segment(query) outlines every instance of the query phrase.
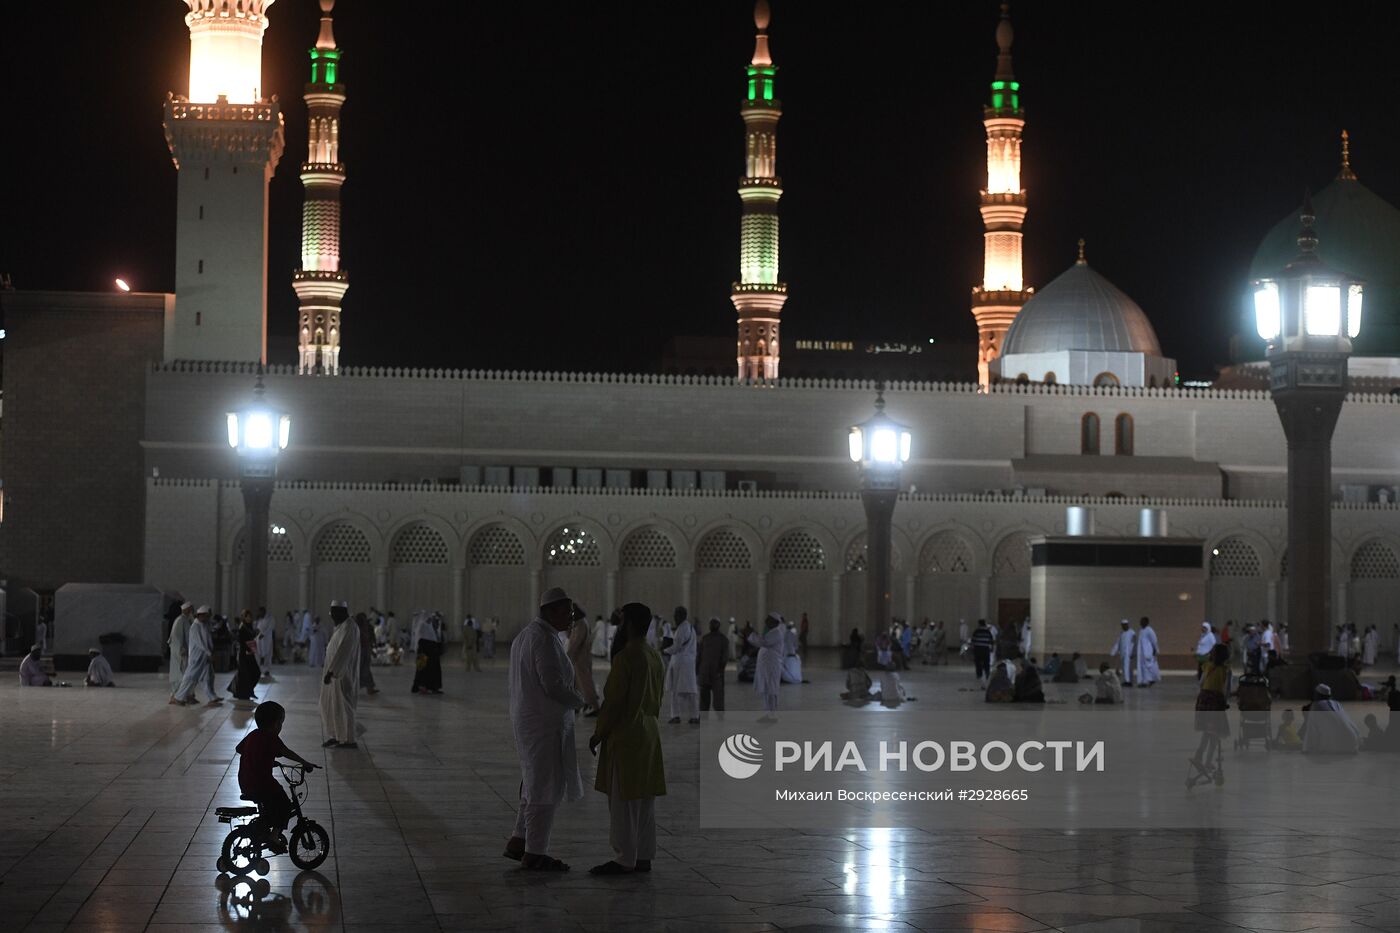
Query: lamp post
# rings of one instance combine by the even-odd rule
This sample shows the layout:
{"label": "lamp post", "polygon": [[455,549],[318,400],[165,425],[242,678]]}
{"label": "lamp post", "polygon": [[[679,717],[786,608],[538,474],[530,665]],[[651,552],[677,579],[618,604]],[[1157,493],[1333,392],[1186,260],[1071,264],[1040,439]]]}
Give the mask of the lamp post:
{"label": "lamp post", "polygon": [[264,388],[260,366],[251,405],[226,414],[228,442],[238,453],[239,476],[245,508],[245,533],[247,538],[246,593],[250,609],[267,605],[267,575],[270,502],[274,488],[278,455],[289,444],[290,416],[267,405],[263,400]]}
{"label": "lamp post", "polygon": [[851,427],[849,433],[849,457],[860,466],[861,497],[867,521],[867,575],[865,643],[870,646],[890,617],[890,568],[892,516],[900,489],[901,466],[910,458],[912,437],[908,428],[895,422],[884,413],[883,382],[877,388],[874,417]]}
{"label": "lamp post", "polygon": [[1287,538],[1289,569],[1286,584],[1287,620],[1293,633],[1292,643],[1304,654],[1327,650],[1331,632],[1331,440],[1347,390],[1347,362],[1361,323],[1363,283],[1353,276],[1328,268],[1316,253],[1318,241],[1310,194],[1303,204],[1298,256],[1277,277],[1258,280],[1253,283],[1257,330],[1268,343],[1272,395],[1287,440]]}

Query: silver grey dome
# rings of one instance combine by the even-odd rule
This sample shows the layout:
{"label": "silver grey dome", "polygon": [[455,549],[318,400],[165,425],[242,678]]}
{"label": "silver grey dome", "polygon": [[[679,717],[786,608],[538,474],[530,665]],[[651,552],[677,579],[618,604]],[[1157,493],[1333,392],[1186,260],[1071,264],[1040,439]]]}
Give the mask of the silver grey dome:
{"label": "silver grey dome", "polygon": [[1155,356],[1161,356],[1159,343],[1147,316],[1131,298],[1081,260],[1034,295],[1017,314],[1004,339],[1000,355],[1021,354],[1073,350],[1138,352]]}

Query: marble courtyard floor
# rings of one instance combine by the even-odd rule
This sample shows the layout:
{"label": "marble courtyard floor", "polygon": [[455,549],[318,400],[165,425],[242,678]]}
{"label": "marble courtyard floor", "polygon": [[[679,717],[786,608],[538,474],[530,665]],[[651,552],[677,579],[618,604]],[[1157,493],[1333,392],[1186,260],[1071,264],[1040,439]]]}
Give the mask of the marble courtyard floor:
{"label": "marble courtyard floor", "polygon": [[[685,726],[665,726],[669,794],[657,804],[660,850],[651,875],[595,879],[585,869],[608,858],[606,799],[590,790],[582,803],[562,808],[553,853],[574,865],[566,876],[523,873],[499,854],[513,824],[518,772],[505,708],[503,667],[479,674],[447,668],[444,697],[410,696],[411,668],[375,668],[383,693],[359,699],[366,732],[358,751],[322,751],[316,702],[319,680],[304,667],[280,666],[260,695],[288,706],[287,744],[327,769],[313,773],[307,813],[332,831],[332,855],[317,872],[298,873],[285,857],[274,858],[266,897],[221,885],[214,864],[226,827],[214,820],[213,807],[238,804],[235,745],[252,723],[246,710],[168,707],[165,675],[120,675],[118,689],[19,689],[10,673],[0,685],[0,772],[5,804],[0,817],[0,931],[207,931],[230,929],[379,931],[480,930],[691,931],[837,930],[1136,931],[1400,931],[1400,846],[1393,834],[1317,836],[1282,830],[1261,813],[1256,831],[1113,831],[982,834],[869,829],[775,835],[698,828],[696,743],[684,740]],[[915,669],[906,678],[924,709],[983,708],[967,668]],[[784,687],[784,709],[837,708],[841,673],[814,669],[811,685]],[[1128,711],[1189,707],[1195,682],[1175,677],[1159,688],[1130,692]],[[730,708],[756,708],[749,687],[731,683]],[[1068,700],[1077,689],[1048,683],[1046,692]],[[591,787],[593,761],[581,746],[585,782]]]}

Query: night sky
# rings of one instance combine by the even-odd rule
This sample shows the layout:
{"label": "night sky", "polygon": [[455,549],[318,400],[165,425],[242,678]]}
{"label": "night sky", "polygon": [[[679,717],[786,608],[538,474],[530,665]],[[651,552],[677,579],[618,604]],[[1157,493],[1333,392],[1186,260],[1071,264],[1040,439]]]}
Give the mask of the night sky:
{"label": "night sky", "polygon": [[[343,364],[651,371],[672,334],[733,336],[735,317],[727,295],[737,270],[743,130],[738,110],[754,29],[746,0],[674,0],[651,4],[339,2],[335,22],[349,98],[343,113],[344,263],[349,273]],[[1027,113],[1023,181],[1028,193],[1026,281],[1040,287],[1073,263],[1076,238],[1087,238],[1089,262],[1142,304],[1184,375],[1207,375],[1228,356],[1228,334],[1246,322],[1240,311],[1248,261],[1267,228],[1336,175],[1340,129],[1349,129],[1359,179],[1388,201],[1400,204],[1400,130],[1390,96],[1400,4],[1331,3],[1301,16],[1269,3],[1108,4],[1034,1],[1015,6],[1015,64]],[[773,3],[772,49],[779,68],[782,276],[790,285],[784,337],[976,339],[968,294],[981,272],[981,223],[975,206],[985,170],[981,109],[995,65],[996,2]],[[143,290],[173,290],[175,179],[160,125],[164,92],[187,88],[188,35],[178,0],[139,3],[8,3],[0,17],[4,208],[0,215],[0,266],[19,288],[104,289],[120,274]],[[288,145],[273,182],[269,271],[271,334],[293,335],[296,303],[289,277],[298,262],[306,118],[301,96],[319,13],[314,0],[276,0],[264,49],[264,87],[282,99]]]}

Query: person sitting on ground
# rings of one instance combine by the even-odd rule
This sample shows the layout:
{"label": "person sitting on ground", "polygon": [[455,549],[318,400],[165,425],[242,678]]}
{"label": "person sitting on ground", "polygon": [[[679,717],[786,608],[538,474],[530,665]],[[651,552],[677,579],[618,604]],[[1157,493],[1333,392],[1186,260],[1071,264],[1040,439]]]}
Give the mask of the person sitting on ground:
{"label": "person sitting on ground", "polygon": [[240,757],[238,777],[242,797],[259,805],[259,817],[271,850],[279,854],[287,850],[287,842],[283,835],[293,811],[291,802],[273,775],[275,759],[282,757],[294,760],[310,771],[317,767],[285,746],[280,737],[286,711],[279,703],[269,701],[258,704],[254,712],[255,729],[246,735],[235,748]]}
{"label": "person sitting on ground", "polygon": [[1044,703],[1045,699],[1041,677],[1032,660],[1028,660],[1023,665],[1015,680],[1014,687],[1014,701],[1018,703]]}
{"label": "person sitting on ground", "polygon": [[878,692],[882,705],[891,709],[896,708],[904,702],[912,701],[918,698],[910,696],[897,673],[893,671],[881,671]]}
{"label": "person sitting on ground", "polygon": [[1307,754],[1356,754],[1359,742],[1359,731],[1338,702],[1332,699],[1332,689],[1326,684],[1318,684],[1315,689],[1315,700],[1303,709],[1306,714],[1302,735],[1304,744],[1303,751]]}
{"label": "person sitting on ground", "polygon": [[90,663],[85,679],[85,686],[103,686],[110,687],[115,686],[112,668],[98,648],[89,648]]}
{"label": "person sitting on ground", "polygon": [[1076,652],[1069,661],[1062,661],[1052,679],[1055,683],[1077,683],[1080,679],[1079,669],[1084,663],[1080,655]]}
{"label": "person sitting on ground", "polygon": [[1400,711],[1400,691],[1397,691],[1397,680],[1396,675],[1391,674],[1388,678],[1383,688],[1384,695],[1389,711],[1393,712]]}
{"label": "person sitting on ground", "polygon": [[1279,750],[1290,751],[1301,751],[1303,744],[1296,725],[1296,716],[1294,710],[1287,709],[1283,711],[1281,723],[1274,741],[1274,747]]}
{"label": "person sitting on ground", "polygon": [[[34,644],[19,666],[20,686],[52,686],[56,685],[43,670],[41,662],[42,647],[38,644]],[[67,683],[59,683],[58,686],[67,686]]]}
{"label": "person sitting on ground", "polygon": [[1058,653],[1054,652],[1042,668],[1042,672],[1043,676],[1050,677],[1053,681],[1058,674],[1062,666],[1062,661]]}
{"label": "person sitting on ground", "polygon": [[985,693],[985,701],[989,703],[1009,703],[1014,701],[1015,691],[1010,669],[1013,662],[1005,661],[993,666],[990,680]]}
{"label": "person sitting on ground", "polygon": [[1090,703],[1102,705],[1109,705],[1122,704],[1124,700],[1123,687],[1117,671],[1111,667],[1107,661],[1100,664],[1098,676],[1095,681],[1095,694],[1083,694],[1080,698],[1080,703]]}
{"label": "person sitting on ground", "polygon": [[854,705],[863,705],[871,700],[872,679],[863,667],[858,665],[848,670],[846,681],[846,690],[840,694],[840,699]]}

